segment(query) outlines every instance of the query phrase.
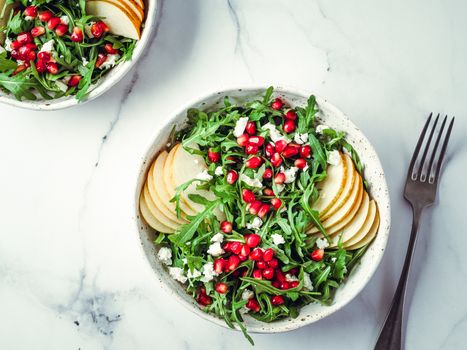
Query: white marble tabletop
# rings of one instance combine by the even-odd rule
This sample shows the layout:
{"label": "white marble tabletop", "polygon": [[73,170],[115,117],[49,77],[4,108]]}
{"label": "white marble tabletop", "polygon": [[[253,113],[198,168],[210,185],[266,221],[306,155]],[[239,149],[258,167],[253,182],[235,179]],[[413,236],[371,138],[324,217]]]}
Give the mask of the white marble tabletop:
{"label": "white marble tabletop", "polygon": [[123,81],[97,100],[69,110],[41,113],[0,105],[0,349],[245,349],[249,347],[240,333],[217,327],[194,315],[170,298],[157,284],[141,250],[130,211],[139,159],[153,136],[173,110],[189,99],[233,85],[274,84],[308,89],[325,97],[349,115],[375,145],[386,172],[393,206],[393,223],[387,251],[378,271],[361,294],[343,310],[319,322],[288,334],[254,335],[258,349],[371,349],[386,314],[401,269],[411,224],[411,213],[401,194],[408,161],[422,125],[430,111],[457,116],[437,203],[424,217],[411,277],[406,349],[461,349],[467,341],[467,222],[465,212],[467,153],[464,140],[467,133],[467,84],[466,3],[462,1],[325,1],[169,0],[164,2],[158,33],[144,60]]}

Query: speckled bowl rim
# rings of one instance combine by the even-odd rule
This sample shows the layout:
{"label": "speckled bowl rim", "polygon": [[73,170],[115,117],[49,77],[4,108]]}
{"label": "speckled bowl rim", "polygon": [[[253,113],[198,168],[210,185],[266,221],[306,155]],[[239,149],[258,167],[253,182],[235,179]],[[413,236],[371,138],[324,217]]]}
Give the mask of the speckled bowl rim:
{"label": "speckled bowl rim", "polygon": [[70,96],[49,100],[40,99],[33,101],[25,100],[19,101],[13,96],[0,91],[0,103],[31,110],[44,111],[50,111],[64,109],[90,102],[103,94],[109,90],[121,80],[137,63],[151,43],[156,30],[161,10],[162,0],[144,0],[147,5],[146,17],[140,40],[136,45],[131,60],[122,63],[115,67],[99,80],[95,88],[91,91],[86,99],[79,103],[74,96]]}
{"label": "speckled bowl rim", "polygon": [[[377,202],[380,210],[380,225],[377,235],[362,258],[361,263],[353,269],[347,280],[338,290],[333,305],[325,306],[318,304],[310,304],[301,309],[299,317],[295,319],[290,318],[270,323],[262,323],[249,316],[244,317],[246,327],[250,333],[276,333],[290,331],[313,323],[330,315],[344,307],[360,293],[374,274],[383,256],[386,246],[390,229],[391,210],[388,189],[383,169],[375,150],[369,141],[344,113],[324,99],[315,94],[320,109],[332,113],[341,126],[329,122],[329,126],[348,132],[347,140],[356,148],[365,167],[364,174],[370,186],[370,193]],[[219,92],[210,93],[202,97],[194,99],[172,114],[164,124],[155,134],[141,159],[141,166],[135,188],[135,194],[133,206],[133,213],[141,244],[142,251],[149,263],[148,267],[155,273],[161,287],[191,311],[207,320],[223,327],[228,328],[224,320],[201,310],[196,302],[184,290],[181,285],[172,279],[156,257],[156,251],[150,229],[140,218],[138,205],[139,197],[149,166],[161,148],[173,126],[183,124],[188,109],[192,107],[206,107],[213,103],[206,101],[217,100],[224,96],[231,96],[239,93],[254,96],[265,90],[268,86],[252,86],[254,87],[226,88]],[[275,87],[274,96],[283,96],[290,102],[290,95],[306,100],[313,92],[287,87]],[[379,182],[373,181],[376,175]],[[375,175],[367,176],[372,171]]]}

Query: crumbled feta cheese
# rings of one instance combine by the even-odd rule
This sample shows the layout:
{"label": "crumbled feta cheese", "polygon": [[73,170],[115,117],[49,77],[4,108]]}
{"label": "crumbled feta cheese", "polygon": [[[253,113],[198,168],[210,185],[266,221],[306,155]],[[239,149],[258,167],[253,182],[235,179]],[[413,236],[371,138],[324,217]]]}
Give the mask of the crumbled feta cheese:
{"label": "crumbled feta cheese", "polygon": [[190,279],[192,279],[200,277],[202,275],[200,271],[196,269],[192,270],[194,271],[188,270],[187,274],[187,278]]}
{"label": "crumbled feta cheese", "polygon": [[207,170],[202,171],[204,172],[199,173],[196,177],[196,179],[204,181],[209,181],[213,179],[213,176],[209,174]]}
{"label": "crumbled feta cheese", "polygon": [[46,52],[51,53],[54,49],[54,40],[52,39],[43,44],[39,52]]}
{"label": "crumbled feta cheese", "polygon": [[334,151],[329,152],[328,157],[328,164],[336,166],[340,164],[341,160],[341,158],[339,152],[336,150],[332,150]]}
{"label": "crumbled feta cheese", "polygon": [[253,179],[242,173],[240,176],[240,180],[248,185],[252,187],[262,188],[263,186],[262,182],[258,179]]}
{"label": "crumbled feta cheese", "polygon": [[82,58],[82,62],[83,66],[85,66],[90,62],[86,59],[87,58],[83,56]]}
{"label": "crumbled feta cheese", "polygon": [[332,257],[331,260],[331,262],[335,263],[337,259],[336,257]]}
{"label": "crumbled feta cheese", "polygon": [[68,25],[69,24],[69,20],[68,16],[64,15],[60,17],[61,23],[65,25]]}
{"label": "crumbled feta cheese", "polygon": [[242,293],[242,297],[241,295],[242,300],[248,300],[254,297],[254,292],[248,289],[245,289]]}
{"label": "crumbled feta cheese", "polygon": [[222,243],[224,239],[224,237],[222,233],[218,233],[216,234],[212,237],[210,241],[213,242],[217,242]]}
{"label": "crumbled feta cheese", "polygon": [[246,126],[248,122],[248,117],[240,117],[237,121],[234,129],[233,134],[235,137],[239,137],[240,136],[244,133]]}
{"label": "crumbled feta cheese", "polygon": [[275,142],[280,141],[278,140],[283,140],[287,142],[290,142],[290,140],[285,136],[281,134],[279,130],[276,129],[276,126],[268,122],[263,126],[262,127],[263,130],[269,130],[269,135],[272,141]]}
{"label": "crumbled feta cheese", "polygon": [[310,291],[312,291],[314,287],[313,286],[312,282],[308,273],[304,273],[303,279],[303,287],[309,290]]}
{"label": "crumbled feta cheese", "polygon": [[330,129],[330,127],[326,125],[318,125],[316,128],[316,133],[321,134],[322,134],[324,130],[329,129]]}
{"label": "crumbled feta cheese", "polygon": [[206,282],[205,283],[212,281],[214,277],[218,275],[214,270],[212,262],[208,262],[203,265],[203,275],[202,282]]}
{"label": "crumbled feta cheese", "polygon": [[171,265],[172,263],[172,250],[166,247],[162,247],[159,251],[157,256],[162,263],[166,265]]}
{"label": "crumbled feta cheese", "polygon": [[17,65],[20,66],[25,64],[25,61],[23,60],[17,60]]}
{"label": "crumbled feta cheese", "polygon": [[26,16],[23,18],[27,21],[32,21],[36,18],[30,16]]}
{"label": "crumbled feta cheese", "polygon": [[6,52],[5,48],[1,45],[0,46],[0,54],[3,54],[1,53]]}
{"label": "crumbled feta cheese", "polygon": [[223,170],[222,166],[219,166],[215,168],[215,175],[218,176],[222,176],[223,174]]}
{"label": "crumbled feta cheese", "polygon": [[222,248],[220,243],[218,242],[213,242],[209,247],[207,251],[207,253],[215,257],[222,255],[225,251]]}
{"label": "crumbled feta cheese", "polygon": [[326,239],[322,238],[318,238],[316,242],[316,244],[319,250],[320,249],[324,249],[328,247],[329,245],[328,241]]}
{"label": "crumbled feta cheese", "polygon": [[303,144],[307,142],[309,137],[308,133],[302,134],[296,133],[294,137],[294,141],[298,144]]}
{"label": "crumbled feta cheese", "polygon": [[5,50],[10,52],[11,50],[12,52],[12,46],[11,48],[12,41],[11,39],[7,37],[5,40],[4,46]]}
{"label": "crumbled feta cheese", "polygon": [[66,92],[68,90],[68,86],[66,84],[59,80],[56,80],[55,83],[58,88],[63,92]]}
{"label": "crumbled feta cheese", "polygon": [[100,69],[103,70],[109,68],[111,68],[116,65],[117,62],[120,57],[120,55],[118,54],[108,54],[107,57],[106,61],[100,66]]}
{"label": "crumbled feta cheese", "polygon": [[286,281],[289,282],[299,281],[299,279],[295,276],[290,274],[286,274],[285,277]]}
{"label": "crumbled feta cheese", "polygon": [[169,273],[172,278],[182,283],[184,283],[187,281],[187,277],[183,275],[183,269],[176,267],[170,267],[169,269]]}
{"label": "crumbled feta cheese", "polygon": [[247,229],[259,229],[261,226],[263,222],[259,217],[255,217],[251,223],[247,223]]}
{"label": "crumbled feta cheese", "polygon": [[271,238],[274,244],[277,245],[284,244],[285,242],[285,240],[283,236],[279,234],[275,233],[271,235]]}
{"label": "crumbled feta cheese", "polygon": [[285,178],[285,183],[291,183],[295,181],[296,177],[296,173],[298,172],[299,168],[297,167],[292,167],[288,169],[284,171],[283,171],[285,175],[286,179]]}

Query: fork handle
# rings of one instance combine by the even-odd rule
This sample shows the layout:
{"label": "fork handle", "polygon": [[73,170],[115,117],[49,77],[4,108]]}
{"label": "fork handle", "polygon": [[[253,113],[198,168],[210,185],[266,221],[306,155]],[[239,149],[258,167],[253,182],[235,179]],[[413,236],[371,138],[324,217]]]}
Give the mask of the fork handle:
{"label": "fork handle", "polygon": [[403,349],[402,339],[403,325],[403,311],[406,291],[406,287],[411,263],[416,241],[418,229],[423,207],[417,207],[413,206],[413,224],[404,264],[399,282],[392,302],[391,307],[374,349],[377,350],[399,350]]}

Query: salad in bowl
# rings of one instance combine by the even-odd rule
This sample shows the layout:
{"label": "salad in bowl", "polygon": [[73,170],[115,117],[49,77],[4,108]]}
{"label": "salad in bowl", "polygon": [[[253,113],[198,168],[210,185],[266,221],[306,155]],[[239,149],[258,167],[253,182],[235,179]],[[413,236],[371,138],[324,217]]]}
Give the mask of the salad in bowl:
{"label": "salad in bowl", "polygon": [[249,331],[262,331],[261,324],[265,325],[303,318],[302,311],[312,305],[330,309],[335,304],[336,292],[349,281],[349,276],[360,263],[381,230],[383,236],[378,244],[385,244],[388,227],[387,197],[372,197],[370,182],[365,176],[364,165],[346,133],[320,122],[321,109],[315,96],[310,96],[303,105],[293,103],[269,88],[259,96],[238,98],[227,96],[213,104],[201,103],[201,108],[188,108],[184,123],[170,133],[156,153],[142,179],[137,205],[143,225],[153,231],[149,236],[154,248],[148,251],[160,271],[166,274],[202,311],[224,321],[229,327],[241,329],[252,343]]}

